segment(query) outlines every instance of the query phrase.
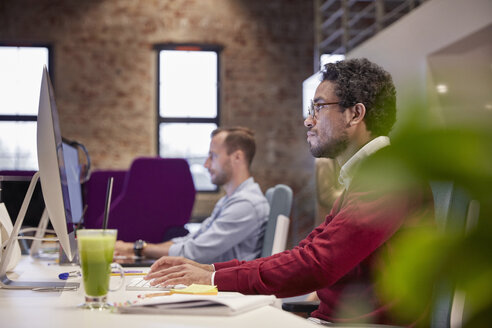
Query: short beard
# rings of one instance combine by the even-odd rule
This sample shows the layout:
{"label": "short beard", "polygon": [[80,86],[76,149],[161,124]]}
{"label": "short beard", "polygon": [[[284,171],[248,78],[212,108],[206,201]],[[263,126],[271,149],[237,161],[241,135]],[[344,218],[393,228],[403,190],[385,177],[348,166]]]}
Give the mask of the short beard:
{"label": "short beard", "polygon": [[334,159],[344,151],[347,147],[349,142],[348,135],[345,130],[342,135],[337,139],[316,147],[310,146],[310,151],[312,155],[316,158],[329,158]]}
{"label": "short beard", "polygon": [[232,165],[230,161],[223,164],[225,165],[222,167],[220,171],[216,172],[215,178],[213,180],[212,178],[212,183],[219,187],[222,186],[230,181],[232,176]]}
{"label": "short beard", "polygon": [[225,172],[220,172],[220,174],[216,175],[214,179],[212,179],[212,183],[219,187],[227,183],[228,179],[228,178]]}

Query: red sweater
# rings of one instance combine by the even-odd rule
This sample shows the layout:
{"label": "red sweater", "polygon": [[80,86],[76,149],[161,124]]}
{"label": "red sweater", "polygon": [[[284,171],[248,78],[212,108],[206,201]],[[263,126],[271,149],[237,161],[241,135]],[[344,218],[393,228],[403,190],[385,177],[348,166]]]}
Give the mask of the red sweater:
{"label": "red sweater", "polygon": [[368,191],[354,180],[348,191],[336,201],[325,222],[316,228],[294,248],[272,256],[247,262],[235,260],[214,264],[216,271],[214,281],[220,291],[239,291],[244,294],[273,294],[279,297],[290,297],[316,291],[320,300],[319,309],[310,315],[326,320],[335,322],[368,320],[377,323],[392,323],[387,311],[390,304],[383,304],[374,293],[374,270],[379,271],[390,257],[390,239],[399,229],[413,225],[426,216],[414,214],[416,209],[429,208],[423,205],[429,200],[430,191],[413,193],[399,191],[381,193],[375,189]]}

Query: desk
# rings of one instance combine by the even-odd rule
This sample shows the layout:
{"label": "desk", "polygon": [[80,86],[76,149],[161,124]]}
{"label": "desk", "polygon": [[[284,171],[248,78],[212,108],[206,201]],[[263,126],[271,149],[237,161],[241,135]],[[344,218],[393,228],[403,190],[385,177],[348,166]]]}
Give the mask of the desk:
{"label": "desk", "polygon": [[[233,317],[203,316],[124,314],[77,309],[77,305],[82,303],[84,296],[83,286],[76,291],[52,292],[36,292],[29,290],[12,290],[0,289],[0,317],[1,327],[57,328],[98,327],[129,327],[133,328],[148,327],[232,327],[236,328],[267,327],[294,327],[298,328],[319,326],[299,317],[272,306],[265,306]],[[36,260],[27,256],[23,256],[14,273],[8,275],[13,279],[34,281],[47,280],[56,280],[59,273],[79,269],[73,267],[53,265],[46,261]],[[123,287],[120,291],[108,293],[109,302],[122,302],[143,292],[126,291]],[[75,278],[68,281],[81,281],[81,278]],[[135,276],[128,276],[128,280]],[[119,279],[115,277],[111,279]]]}

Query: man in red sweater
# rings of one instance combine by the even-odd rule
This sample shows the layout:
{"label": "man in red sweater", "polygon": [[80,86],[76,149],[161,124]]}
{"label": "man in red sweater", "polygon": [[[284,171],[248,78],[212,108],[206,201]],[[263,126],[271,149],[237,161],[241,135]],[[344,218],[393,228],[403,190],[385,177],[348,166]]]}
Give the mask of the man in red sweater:
{"label": "man in red sweater", "polygon": [[273,294],[279,297],[289,297],[316,291],[320,300],[320,306],[311,316],[331,322],[358,322],[395,323],[389,312],[391,305],[379,299],[375,291],[374,274],[382,269],[390,258],[390,239],[398,231],[407,226],[416,224],[421,217],[414,215],[427,200],[427,193],[391,188],[393,184],[365,179],[361,172],[360,163],[371,155],[389,145],[388,135],[396,119],[396,92],[390,75],[380,67],[366,59],[353,59],[325,65],[322,81],[316,91],[308,116],[304,123],[307,129],[307,141],[314,157],[326,157],[335,159],[341,167],[339,181],[346,188],[322,224],[316,228],[293,249],[268,257],[246,262],[234,260],[206,266],[183,258],[162,257],[153,265],[146,279],[154,279],[152,283],[166,285],[200,283],[217,285],[220,291],[235,291],[247,294]]}

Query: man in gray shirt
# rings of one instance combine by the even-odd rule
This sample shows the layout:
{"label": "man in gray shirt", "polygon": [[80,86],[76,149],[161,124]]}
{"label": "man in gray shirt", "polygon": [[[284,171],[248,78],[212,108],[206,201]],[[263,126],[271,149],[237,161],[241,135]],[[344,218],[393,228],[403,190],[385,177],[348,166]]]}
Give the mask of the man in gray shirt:
{"label": "man in gray shirt", "polygon": [[133,255],[138,245],[140,255],[156,258],[163,256],[182,256],[203,263],[209,263],[225,261],[234,259],[245,260],[251,260],[260,256],[263,238],[270,207],[259,186],[254,180],[250,172],[250,166],[255,153],[255,142],[253,132],[247,128],[235,127],[236,128],[217,129],[212,132],[209,155],[204,165],[209,171],[213,183],[222,187],[226,193],[217,203],[210,217],[203,221],[200,227],[196,232],[158,244],[153,244],[137,241],[140,245],[118,241],[115,246],[115,255]]}

